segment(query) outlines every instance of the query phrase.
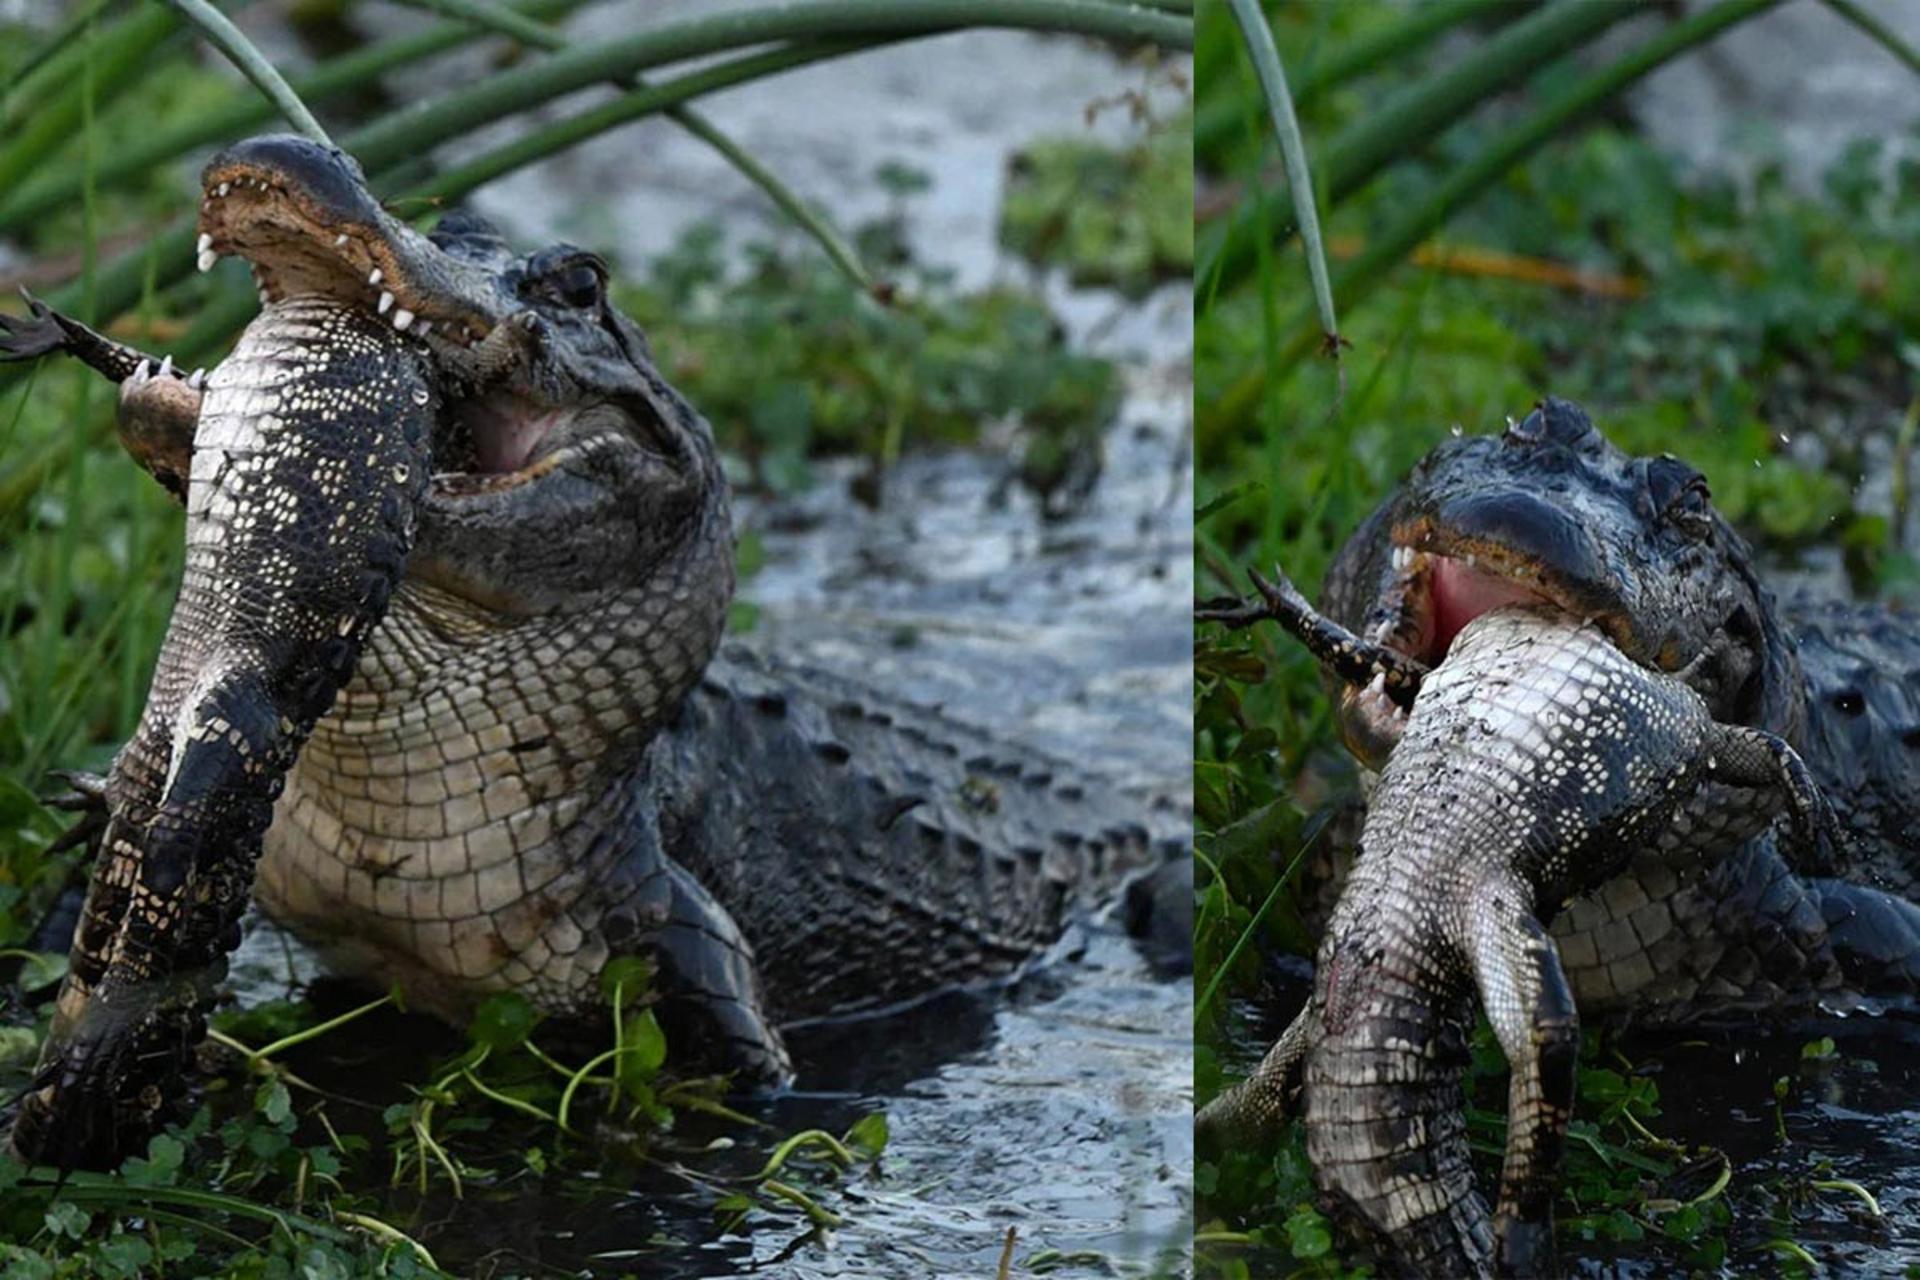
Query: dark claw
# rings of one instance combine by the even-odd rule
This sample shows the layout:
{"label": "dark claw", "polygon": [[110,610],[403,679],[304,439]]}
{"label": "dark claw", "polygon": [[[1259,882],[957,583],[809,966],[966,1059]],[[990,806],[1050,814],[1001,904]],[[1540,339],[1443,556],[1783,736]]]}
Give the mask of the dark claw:
{"label": "dark claw", "polygon": [[90,847],[107,827],[110,817],[106,794],[107,780],[105,776],[83,771],[55,770],[50,776],[68,785],[72,790],[44,799],[44,803],[56,809],[81,814],[80,820],[47,846],[46,853],[55,854],[84,845]]}
{"label": "dark claw", "polygon": [[49,776],[68,785],[73,790],[47,799],[46,803],[53,807],[72,812],[83,812],[94,809],[105,809],[106,803],[107,776],[79,770],[52,770]]}
{"label": "dark claw", "polygon": [[71,337],[58,315],[23,288],[21,292],[29,307],[29,317],[22,317],[0,314],[0,361],[26,360],[65,350]]}

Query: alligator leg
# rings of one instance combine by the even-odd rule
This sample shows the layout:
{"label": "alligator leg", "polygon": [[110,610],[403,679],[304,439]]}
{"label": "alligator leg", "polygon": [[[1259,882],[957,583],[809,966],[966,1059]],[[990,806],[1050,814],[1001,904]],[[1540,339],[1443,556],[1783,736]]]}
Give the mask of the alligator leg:
{"label": "alligator leg", "polygon": [[1828,941],[1851,988],[1872,992],[1920,992],[1920,904],[1870,887],[1836,879],[1813,879],[1806,888],[1817,903],[1826,925]]}
{"label": "alligator leg", "polygon": [[1313,1038],[1313,1007],[1309,1001],[1277,1039],[1252,1073],[1243,1081],[1223,1091],[1195,1116],[1196,1136],[1219,1150],[1232,1146],[1252,1146],[1269,1142],[1288,1116],[1290,1103],[1297,1093],[1300,1082],[1300,1070]]}
{"label": "alligator leg", "polygon": [[184,504],[194,435],[205,378],[204,370],[188,373],[174,369],[170,357],[155,357],[107,338],[87,326],[52,309],[28,294],[28,318],[0,315],[0,362],[35,358],[61,352],[74,356],[121,387],[117,423],[119,436],[128,453],[178,500]]}
{"label": "alligator leg", "polygon": [[1294,636],[1336,677],[1360,689],[1378,682],[1386,696],[1404,711],[1411,708],[1428,666],[1389,647],[1368,642],[1315,610],[1277,565],[1273,582],[1251,569],[1247,574],[1260,596],[1260,603],[1238,602],[1231,605],[1207,605],[1195,609],[1196,620],[1219,622],[1237,629],[1270,618]]}
{"label": "alligator leg", "polygon": [[1579,1032],[1573,997],[1551,938],[1524,906],[1531,892],[1523,885],[1498,881],[1480,887],[1473,897],[1467,927],[1473,967],[1488,1017],[1510,1065],[1509,1132],[1494,1225],[1497,1264],[1502,1275],[1530,1276],[1554,1274],[1552,1210],[1566,1130],[1574,1105]]}
{"label": "alligator leg", "polygon": [[700,1057],[711,1055],[725,1068],[743,1071],[748,1079],[777,1086],[789,1084],[794,1072],[783,1040],[765,1011],[752,949],[731,916],[689,872],[669,860],[668,864],[672,898],[666,922],[651,937],[665,989],[673,1004],[666,1016],[690,1027]]}
{"label": "alligator leg", "polygon": [[607,833],[582,857],[591,896],[610,907],[601,918],[599,930],[610,956],[640,956],[654,964],[661,1002],[656,1008],[677,1062],[697,1064],[697,1069],[737,1073],[754,1084],[785,1085],[792,1077],[791,1062],[783,1039],[767,1009],[757,956],[732,913],[691,870],[674,858],[663,838],[657,813],[637,800],[637,787],[621,796],[622,809],[608,812]]}
{"label": "alligator leg", "polygon": [[1743,726],[1715,724],[1705,745],[1708,755],[1708,775],[1718,781],[1756,789],[1777,789],[1787,800],[1787,811],[1808,866],[1829,873],[1841,870],[1847,864],[1845,831],[1825,795],[1793,748],[1775,734]]}

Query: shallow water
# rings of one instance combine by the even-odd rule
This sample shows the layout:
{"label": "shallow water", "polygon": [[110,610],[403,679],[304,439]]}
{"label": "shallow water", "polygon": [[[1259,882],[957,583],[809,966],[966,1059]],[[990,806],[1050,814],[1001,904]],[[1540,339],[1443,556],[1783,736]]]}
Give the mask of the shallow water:
{"label": "shallow water", "polygon": [[[1853,1194],[1838,1190],[1817,1191],[1794,1204],[1787,1234],[1837,1277],[1904,1277],[1920,1259],[1920,1008],[1911,1004],[1841,1017],[1806,1018],[1784,1026],[1763,1026],[1738,1034],[1723,1031],[1627,1036],[1615,1046],[1659,1087],[1661,1115],[1648,1125],[1661,1138],[1724,1151],[1733,1170],[1726,1195],[1734,1212],[1725,1277],[1778,1273],[1778,1257],[1763,1246],[1776,1232],[1767,1219],[1776,1203],[1764,1185],[1781,1179],[1803,1186],[1811,1179],[1856,1181],[1876,1198],[1883,1215],[1875,1219]],[[1235,1076],[1246,1074],[1258,1060],[1309,991],[1306,966],[1289,959],[1277,967],[1272,1001],[1235,1001],[1236,1030],[1222,1050],[1223,1067]],[[1561,1236],[1560,1260],[1568,1275],[1644,1280],[1670,1275],[1682,1251],[1606,1243],[1584,1245]],[[1824,1037],[1836,1042],[1833,1058],[1803,1061],[1802,1047]],[[1489,1159],[1480,1166],[1481,1193],[1491,1198],[1498,1169]],[[1776,1118],[1774,1084],[1783,1076],[1790,1084]]]}

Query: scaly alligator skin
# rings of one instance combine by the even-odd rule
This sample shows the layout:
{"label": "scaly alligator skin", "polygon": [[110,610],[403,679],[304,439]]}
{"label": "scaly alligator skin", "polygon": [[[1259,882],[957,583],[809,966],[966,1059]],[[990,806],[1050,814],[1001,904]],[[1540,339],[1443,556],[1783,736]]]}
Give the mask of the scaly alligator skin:
{"label": "scaly alligator skin", "polygon": [[[728,493],[709,427],[659,375],[641,331],[608,302],[600,259],[566,245],[517,257],[484,222],[453,212],[426,239],[383,213],[349,158],[290,138],[245,143],[208,169],[203,269],[227,251],[248,257],[267,299],[318,294],[386,319],[428,365],[457,374],[433,421],[433,465],[406,574],[351,676],[286,776],[254,887],[261,904],[348,971],[403,984],[413,1005],[457,1019],[494,991],[521,990],[550,1012],[587,1015],[600,1000],[598,974],[612,955],[655,956],[676,1056],[779,1082],[791,1075],[781,1024],[882,1006],[945,987],[1010,974],[1056,939],[1070,910],[1153,863],[1182,821],[1067,764],[989,741],[953,718],[765,656],[716,656],[734,583]],[[164,483],[189,471],[191,413],[122,413],[122,441]],[[64,349],[121,378],[143,359],[59,316],[12,340],[18,355]],[[218,216],[235,202],[268,234],[240,243]],[[538,321],[518,343],[498,337],[530,314]]]}
{"label": "scaly alligator skin", "polygon": [[[1702,477],[1678,459],[1631,457],[1612,446],[1575,405],[1550,399],[1501,435],[1450,440],[1434,450],[1342,549],[1327,577],[1321,601],[1329,616],[1367,639],[1431,665],[1470,618],[1501,603],[1543,599],[1602,626],[1628,657],[1677,676],[1702,695],[1716,720],[1764,729],[1798,747],[1850,833],[1851,864],[1828,842],[1802,849],[1781,840],[1767,816],[1733,794],[1646,843],[1620,876],[1572,903],[1553,929],[1581,1010],[1617,1022],[1680,1024],[1795,1011],[1920,990],[1920,907],[1904,898],[1920,870],[1915,811],[1920,713],[1920,618],[1883,607],[1794,602],[1780,608],[1758,578],[1749,547],[1712,508]],[[1379,761],[1400,711],[1388,698],[1351,687],[1338,691],[1341,731],[1362,761]],[[1312,867],[1324,911],[1344,871],[1339,854]]]}
{"label": "scaly alligator skin", "polygon": [[[12,1134],[23,1157],[65,1166],[103,1163],[152,1131],[204,1029],[204,997],[224,973],[275,798],[307,732],[346,679],[367,635],[383,614],[413,540],[415,504],[426,483],[433,390],[389,327],[328,301],[302,298],[269,305],[205,386],[187,496],[186,570],[138,730],[117,756],[103,794],[109,817],[49,1037]],[[153,381],[137,369],[128,395],[138,399]]]}
{"label": "scaly alligator skin", "polygon": [[[1783,741],[1761,730],[1717,724],[1692,688],[1626,658],[1597,627],[1548,606],[1505,605],[1467,622],[1437,669],[1417,677],[1417,695],[1370,802],[1355,864],[1319,947],[1314,996],[1252,1079],[1217,1098],[1199,1118],[1203,1127],[1234,1139],[1277,1122],[1286,1074],[1302,1069],[1307,1150],[1330,1210],[1411,1276],[1543,1275],[1554,1271],[1551,1214],[1566,1126],[1572,1111],[1579,1037],[1574,1000],[1548,929],[1563,902],[1611,877],[1653,832],[1693,817],[1707,784],[1748,789],[1748,803],[1771,816],[1786,803],[1806,838],[1834,820],[1804,767]],[[1479,996],[1511,1068],[1508,1140],[1497,1211],[1492,1220],[1473,1183],[1461,1088],[1474,995]],[[1306,612],[1299,630],[1344,678],[1365,689],[1371,667],[1413,668],[1405,656],[1380,652]]]}

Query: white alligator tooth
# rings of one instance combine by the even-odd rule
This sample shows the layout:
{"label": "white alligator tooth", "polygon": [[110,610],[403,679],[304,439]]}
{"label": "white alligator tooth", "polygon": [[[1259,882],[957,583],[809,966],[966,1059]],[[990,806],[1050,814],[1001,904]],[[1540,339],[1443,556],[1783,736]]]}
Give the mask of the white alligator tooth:
{"label": "white alligator tooth", "polygon": [[270,304],[271,300],[266,289],[262,287],[257,290],[259,300],[263,306]]}
{"label": "white alligator tooth", "polygon": [[383,279],[383,272],[376,266],[370,273],[368,280],[369,285],[377,286],[381,284]]}
{"label": "white alligator tooth", "polygon": [[202,273],[209,272],[218,260],[218,255],[211,249],[199,251],[196,261],[198,271]]}
{"label": "white alligator tooth", "polygon": [[377,307],[378,313],[384,315],[391,309],[394,303],[394,296],[389,291],[382,291],[379,297]]}
{"label": "white alligator tooth", "polygon": [[198,390],[204,386],[206,373],[205,368],[197,368],[187,379],[189,387]]}
{"label": "white alligator tooth", "polygon": [[400,308],[393,313],[392,322],[396,330],[405,331],[410,327],[415,317],[412,312],[404,308]]}
{"label": "white alligator tooth", "polygon": [[148,360],[142,359],[131,377],[134,382],[145,382],[151,375],[151,366]]}
{"label": "white alligator tooth", "polygon": [[228,182],[222,182],[217,189],[217,195],[221,197],[225,197],[230,193],[232,184]]}
{"label": "white alligator tooth", "polygon": [[431,330],[432,326],[432,322],[427,320],[422,320],[418,322],[415,331],[422,337],[426,336]]}
{"label": "white alligator tooth", "polygon": [[344,246],[348,243],[349,237],[347,233],[342,232],[337,235],[334,241],[336,247]]}
{"label": "white alligator tooth", "polygon": [[157,376],[164,377],[172,376],[174,371],[171,362],[170,354],[163,357]]}
{"label": "white alligator tooth", "polygon": [[196,249],[196,253],[203,253],[212,248],[213,240],[211,234],[203,232],[198,238]]}

